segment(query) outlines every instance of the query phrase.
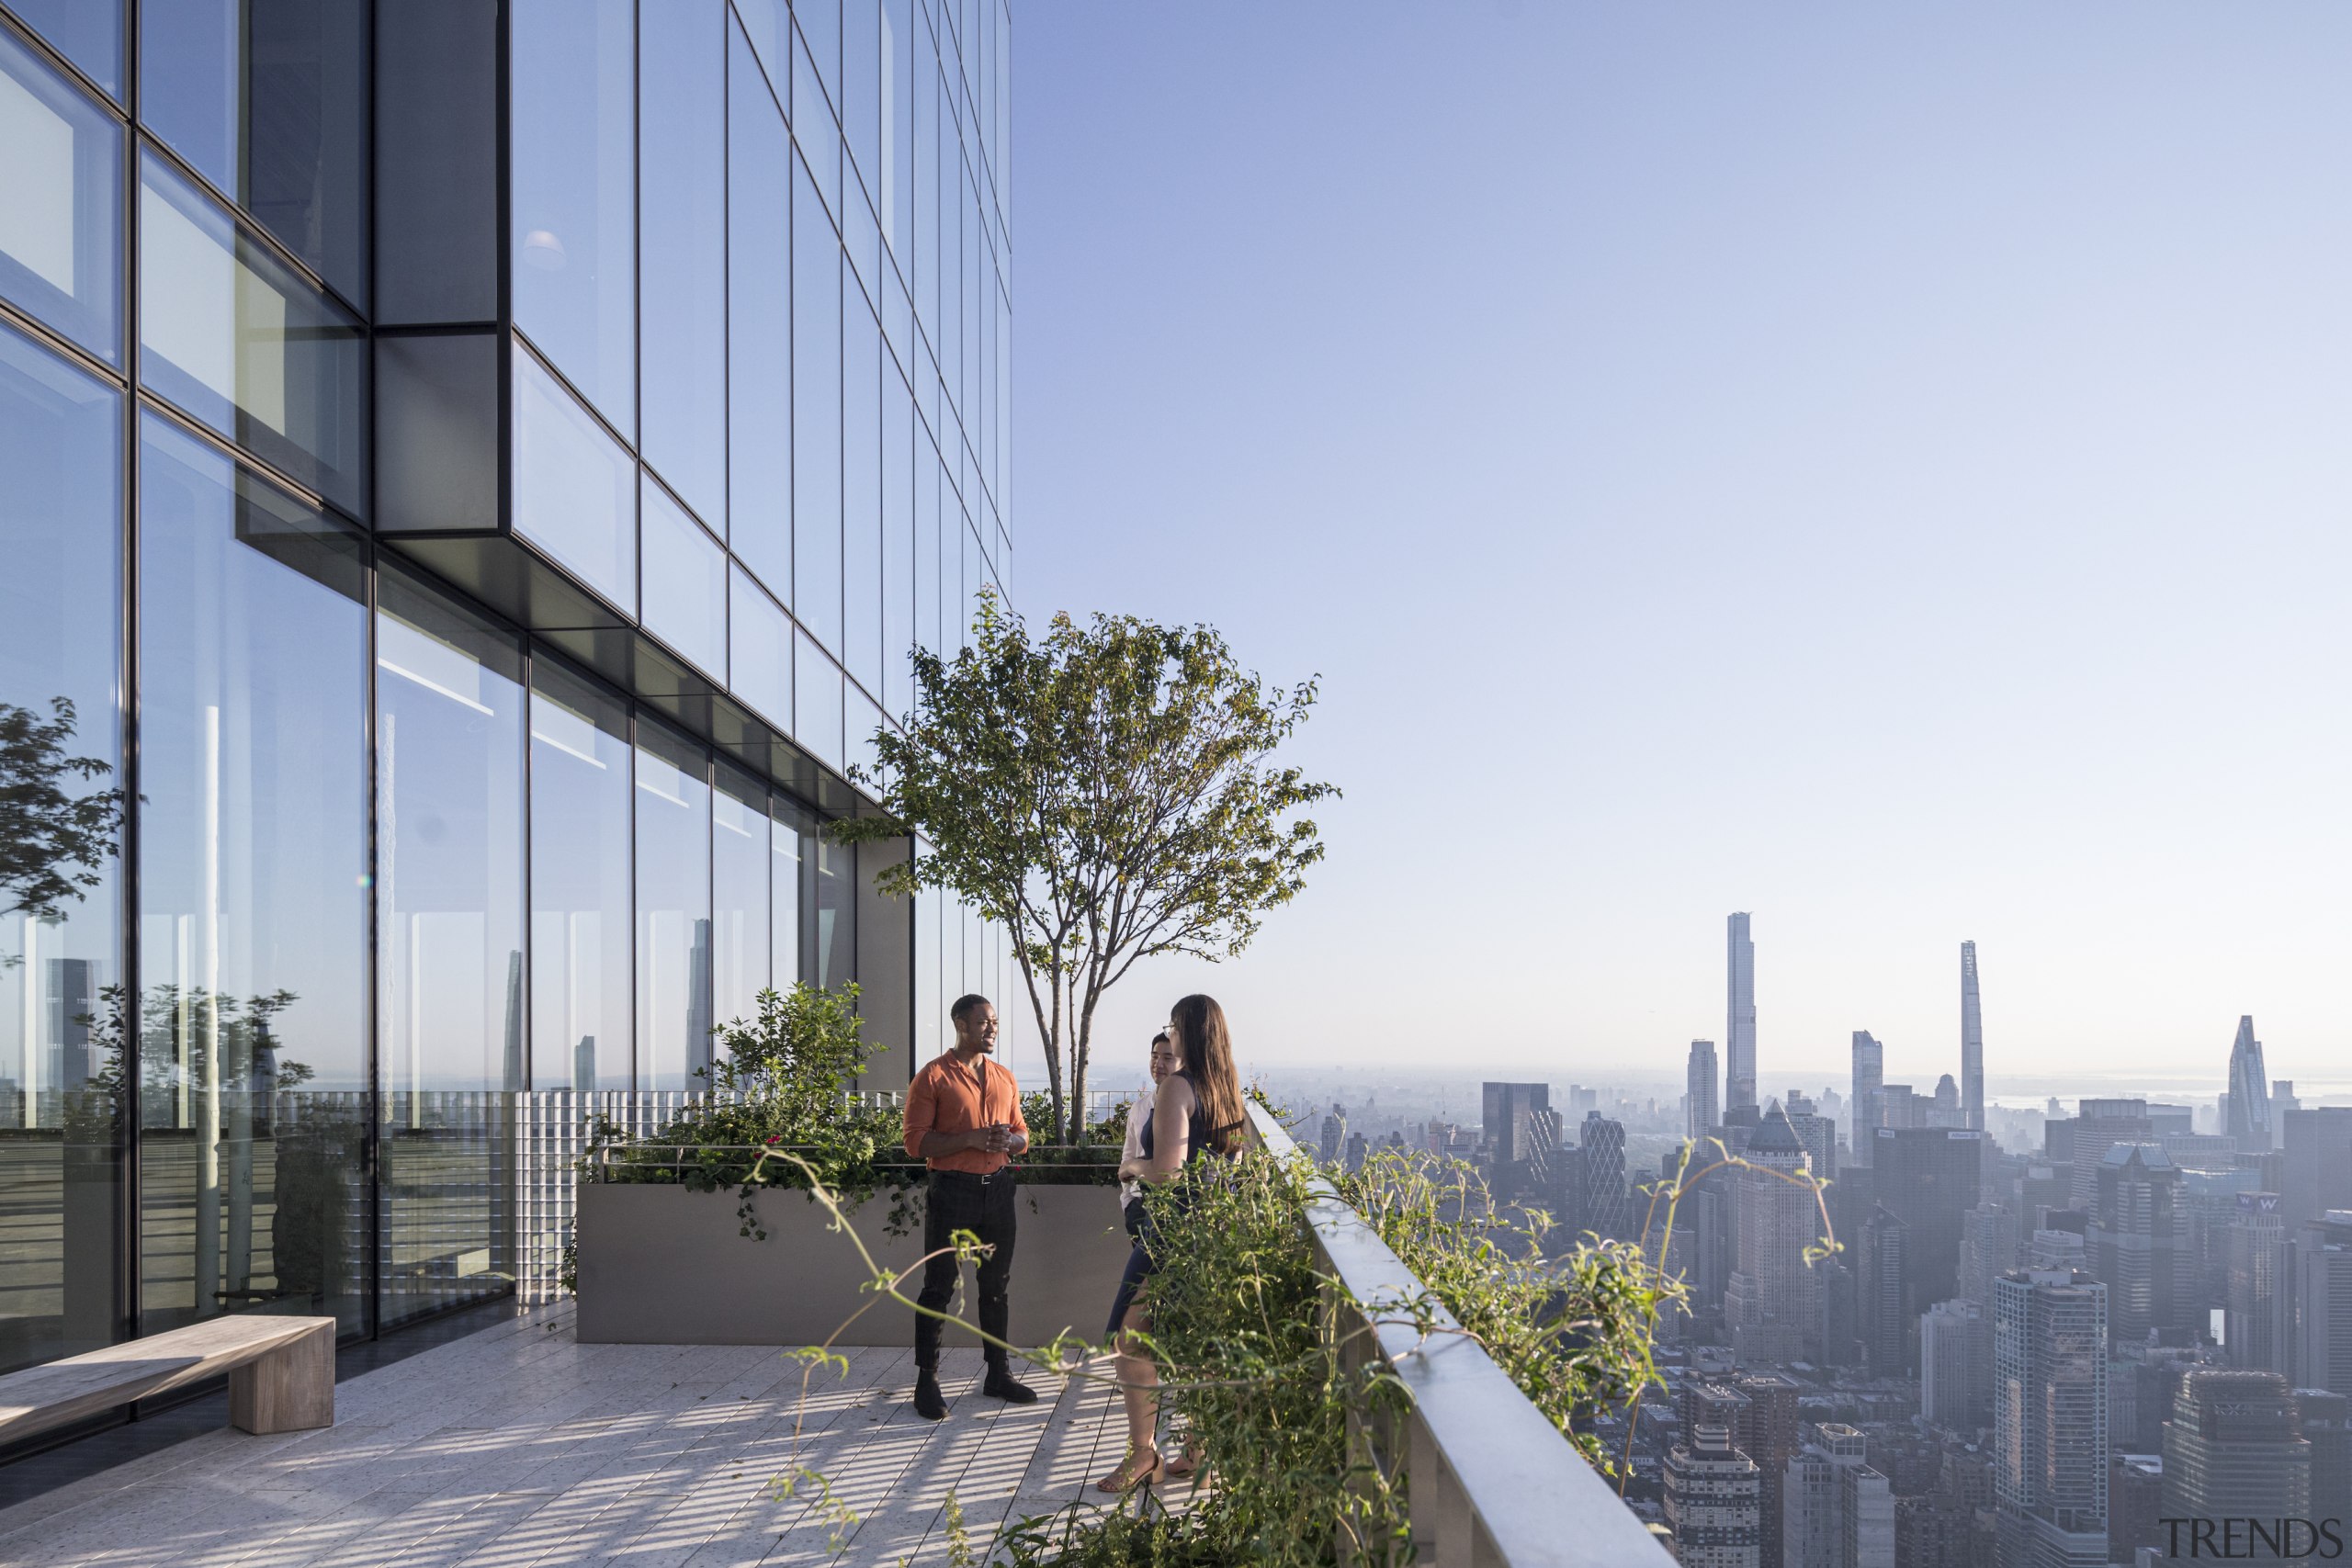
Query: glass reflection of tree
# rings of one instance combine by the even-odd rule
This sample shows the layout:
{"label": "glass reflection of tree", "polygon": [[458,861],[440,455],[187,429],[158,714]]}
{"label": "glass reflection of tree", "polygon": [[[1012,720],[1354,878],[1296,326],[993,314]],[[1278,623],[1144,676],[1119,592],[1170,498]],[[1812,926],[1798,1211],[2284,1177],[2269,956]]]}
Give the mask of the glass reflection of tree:
{"label": "glass reflection of tree", "polygon": [[0,701],[0,917],[19,913],[32,918],[62,919],[66,900],[82,901],[102,880],[97,867],[113,855],[122,819],[123,791],[114,788],[76,795],[68,790],[72,779],[92,780],[112,773],[112,765],[99,759],[67,755],[76,727],[76,709],[69,698],[51,698],[50,718],[43,720],[33,710]]}

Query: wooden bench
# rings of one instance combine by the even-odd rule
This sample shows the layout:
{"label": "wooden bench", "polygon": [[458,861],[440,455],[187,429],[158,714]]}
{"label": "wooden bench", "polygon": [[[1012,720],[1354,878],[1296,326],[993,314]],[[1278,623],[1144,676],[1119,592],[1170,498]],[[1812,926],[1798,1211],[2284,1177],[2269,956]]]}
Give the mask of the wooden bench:
{"label": "wooden bench", "polygon": [[245,1314],[223,1316],[0,1376],[0,1443],[28,1437],[225,1371],[230,1374],[231,1421],[248,1433],[267,1434],[330,1427],[334,1424],[336,1321],[330,1317]]}

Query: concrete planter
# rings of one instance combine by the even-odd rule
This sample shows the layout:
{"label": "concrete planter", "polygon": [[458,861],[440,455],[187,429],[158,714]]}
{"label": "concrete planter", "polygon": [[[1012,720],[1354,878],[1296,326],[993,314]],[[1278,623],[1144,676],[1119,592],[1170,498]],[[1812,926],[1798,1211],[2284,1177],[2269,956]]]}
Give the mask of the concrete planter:
{"label": "concrete planter", "polygon": [[[699,1193],[679,1186],[583,1182],[577,1192],[577,1338],[590,1343],[808,1345],[822,1343],[874,1297],[862,1290],[865,1268],[848,1238],[828,1229],[825,1212],[798,1192],[766,1190],[754,1197],[766,1241],[740,1235],[736,1190]],[[1035,1186],[1020,1189],[1011,1292],[1012,1340],[1040,1346],[1068,1327],[1092,1338],[1101,1337],[1128,1251],[1115,1186]],[[893,1237],[884,1227],[891,1203],[886,1193],[868,1201],[850,1216],[859,1237],[882,1267],[903,1270],[922,1257],[921,1233]],[[859,1315],[836,1343],[851,1347],[912,1345],[912,1311],[886,1302]],[[968,1268],[955,1311],[968,1319],[974,1283]],[[946,1344],[977,1344],[969,1331],[950,1325]]]}

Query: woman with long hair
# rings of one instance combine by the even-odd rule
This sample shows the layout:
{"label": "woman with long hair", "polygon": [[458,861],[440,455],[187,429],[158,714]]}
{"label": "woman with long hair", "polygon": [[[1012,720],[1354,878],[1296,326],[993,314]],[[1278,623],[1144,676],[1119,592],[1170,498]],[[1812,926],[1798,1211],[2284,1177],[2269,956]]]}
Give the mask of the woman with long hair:
{"label": "woman with long hair", "polygon": [[[1196,1160],[1204,1156],[1230,1157],[1254,1136],[1245,1109],[1224,1011],[1211,997],[1196,994],[1182,998],[1171,1010],[1167,1031],[1181,1067],[1159,1082],[1150,1119],[1142,1134],[1142,1158],[1122,1162],[1119,1177],[1155,1185],[1174,1181]],[[1117,1337],[1116,1364],[1129,1431],[1129,1450],[1118,1468],[1096,1483],[1104,1493],[1125,1492],[1165,1474],[1191,1474],[1192,1460],[1170,1466],[1157,1450],[1158,1380],[1156,1365],[1137,1337],[1151,1326],[1145,1282],[1152,1274],[1183,1268],[1182,1256],[1168,1256],[1148,1221],[1136,1239],[1113,1309],[1106,1335]]]}

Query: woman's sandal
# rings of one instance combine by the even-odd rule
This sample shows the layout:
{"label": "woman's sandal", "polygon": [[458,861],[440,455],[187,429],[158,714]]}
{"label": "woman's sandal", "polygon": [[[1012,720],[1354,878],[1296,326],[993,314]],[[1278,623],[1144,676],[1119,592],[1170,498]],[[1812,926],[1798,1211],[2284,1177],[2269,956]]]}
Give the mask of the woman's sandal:
{"label": "woman's sandal", "polygon": [[1149,1484],[1168,1472],[1166,1462],[1156,1449],[1149,1450],[1149,1461],[1135,1469],[1136,1454],[1131,1450],[1116,1470],[1095,1483],[1098,1490],[1107,1494],[1124,1494]]}
{"label": "woman's sandal", "polygon": [[1183,1451],[1176,1458],[1163,1461],[1160,1472],[1169,1480],[1181,1480],[1194,1476],[1202,1466],[1196,1450],[1188,1443]]}

